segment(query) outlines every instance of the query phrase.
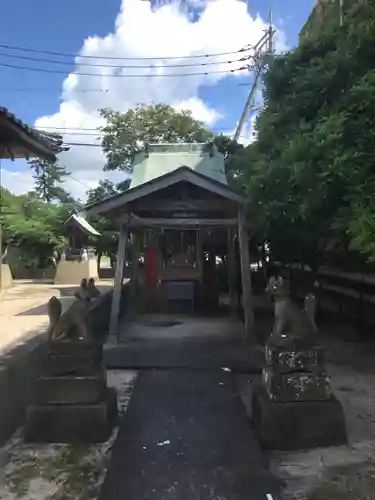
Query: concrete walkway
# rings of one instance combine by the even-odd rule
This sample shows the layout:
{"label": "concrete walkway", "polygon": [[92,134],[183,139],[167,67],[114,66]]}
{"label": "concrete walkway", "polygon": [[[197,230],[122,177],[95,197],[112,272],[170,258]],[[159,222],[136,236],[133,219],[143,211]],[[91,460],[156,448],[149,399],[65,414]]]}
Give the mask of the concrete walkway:
{"label": "concrete walkway", "polygon": [[204,373],[181,370],[174,370],[144,372],[139,377],[128,410],[121,420],[119,434],[114,446],[108,471],[98,500],[269,500],[277,498],[278,486],[275,479],[267,469],[267,463],[258,445],[241,401],[234,391],[234,382],[231,374],[223,371]]}

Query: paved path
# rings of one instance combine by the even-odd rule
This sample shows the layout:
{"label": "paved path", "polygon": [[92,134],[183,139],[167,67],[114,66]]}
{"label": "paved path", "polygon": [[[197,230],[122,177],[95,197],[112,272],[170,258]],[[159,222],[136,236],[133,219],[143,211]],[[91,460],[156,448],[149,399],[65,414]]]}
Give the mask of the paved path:
{"label": "paved path", "polygon": [[[62,305],[64,310],[68,307],[73,299],[72,295],[77,286],[73,285],[54,285],[51,283],[36,283],[29,280],[17,280],[12,287],[2,292],[0,300],[0,323],[1,327],[0,342],[0,355],[5,353],[19,344],[23,343],[40,334],[46,331],[48,324],[47,308],[46,306],[49,299],[53,294],[61,299]],[[99,288],[103,293],[109,285],[111,287],[111,281],[99,282]]]}
{"label": "paved path", "polygon": [[235,393],[232,375],[223,371],[199,373],[185,370],[144,371],[139,377],[128,410],[122,418],[118,437],[115,443],[107,474],[98,500],[267,500],[276,499],[277,487],[275,479],[268,471],[265,459],[257,443],[240,398]]}

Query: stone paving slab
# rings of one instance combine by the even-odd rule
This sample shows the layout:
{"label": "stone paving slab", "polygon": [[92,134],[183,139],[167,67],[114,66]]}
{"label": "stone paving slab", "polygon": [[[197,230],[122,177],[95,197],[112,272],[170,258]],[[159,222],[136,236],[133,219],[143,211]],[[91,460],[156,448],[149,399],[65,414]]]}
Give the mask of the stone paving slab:
{"label": "stone paving slab", "polygon": [[143,340],[125,344],[104,346],[103,357],[107,369],[181,369],[210,370],[224,368],[228,368],[232,371],[250,373],[261,373],[264,357],[263,349],[253,345],[246,345],[242,342],[225,341],[187,341],[165,340]]}
{"label": "stone paving slab", "polygon": [[225,367],[244,372],[260,372],[263,364],[264,356],[263,350],[256,345],[253,338],[246,343],[243,323],[234,318],[227,316],[210,316],[173,314],[167,315],[160,314],[148,315],[140,315],[131,323],[123,321],[120,326],[120,343],[116,345],[106,344],[104,351],[104,358],[107,368],[120,368],[143,369],[158,368],[162,369],[185,368],[204,370]]}
{"label": "stone paving slab", "polygon": [[266,500],[277,497],[278,484],[274,477],[267,469],[267,464],[246,415],[244,406],[235,391],[232,375],[225,372],[206,373],[189,371],[158,370],[143,373],[139,377],[127,412],[120,423],[120,430],[98,500],[193,500]]}

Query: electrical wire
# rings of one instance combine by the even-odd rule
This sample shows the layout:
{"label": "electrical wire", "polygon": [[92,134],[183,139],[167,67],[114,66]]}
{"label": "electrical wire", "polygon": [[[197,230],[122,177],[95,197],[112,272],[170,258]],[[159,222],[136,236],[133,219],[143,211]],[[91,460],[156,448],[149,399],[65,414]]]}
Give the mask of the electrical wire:
{"label": "electrical wire", "polygon": [[70,62],[66,61],[59,61],[51,59],[28,57],[30,56],[21,56],[9,54],[5,54],[0,52],[0,57],[7,57],[17,59],[47,63],[65,65],[70,66],[75,65],[85,67],[92,67],[121,69],[130,68],[128,69],[144,68],[149,69],[171,67],[175,68],[179,68],[201,66],[211,66],[223,64],[230,64],[239,62],[243,62],[250,59],[250,56],[246,56],[241,58],[225,61],[214,61],[194,63],[182,64],[154,65],[155,64],[141,65],[119,65],[97,64],[84,63],[73,61]]}
{"label": "electrical wire", "polygon": [[64,145],[68,146],[72,146],[89,147],[102,147],[102,144],[98,143],[93,144],[95,143],[76,142],[64,141]]}
{"label": "electrical wire", "polygon": [[[32,92],[39,93],[43,93],[50,92],[52,88],[42,87],[11,87],[13,88],[8,87],[2,88],[0,85],[0,92],[3,93],[34,93]],[[87,93],[91,93],[98,92],[96,93],[108,94],[116,91],[115,90],[99,88],[74,88],[73,91],[76,92]],[[248,86],[252,84],[245,84],[237,83],[237,81],[233,81],[229,80],[229,81],[225,82],[226,85],[233,84],[237,87],[238,86]],[[220,81],[216,83],[218,85],[223,82]],[[249,70],[251,73],[252,69],[250,66]]]}
{"label": "electrical wire", "polygon": [[89,184],[85,183],[71,175],[71,173],[69,173],[69,177],[67,178],[71,179],[70,178],[74,180],[82,185],[87,188],[91,189],[91,186]]}
{"label": "electrical wire", "polygon": [[158,60],[162,59],[166,60],[179,59],[202,58],[214,57],[223,56],[242,53],[252,49],[250,45],[244,47],[238,50],[234,51],[230,51],[218,53],[204,54],[193,55],[183,56],[152,56],[148,57],[144,56],[131,56],[127,57],[115,56],[98,56],[80,55],[49,51],[9,45],[5,44],[0,44],[1,48],[26,52],[35,53],[58,56],[63,57],[68,57],[73,58],[77,57],[88,59],[96,59],[119,60]]}
{"label": "electrical wire", "polygon": [[[93,76],[121,78],[143,78],[166,77],[175,77],[198,76],[204,76],[218,74],[228,74],[233,73],[238,71],[251,70],[247,65],[236,69],[228,70],[222,70],[206,72],[181,73],[151,74],[110,74],[92,73],[88,73],[74,72],[75,75],[82,76]],[[1,67],[31,71],[44,73],[61,74],[66,75],[67,71],[49,69],[43,68],[37,68],[15,65],[4,63],[0,63]]]}
{"label": "electrical wire", "polygon": [[[55,131],[56,133],[60,133],[66,135],[74,135],[91,136],[95,136],[99,138],[98,135],[102,135],[104,134],[103,130],[91,128],[57,127],[47,126],[45,127],[34,127],[39,131]],[[213,132],[219,132],[223,130],[220,128],[214,128],[209,130]]]}

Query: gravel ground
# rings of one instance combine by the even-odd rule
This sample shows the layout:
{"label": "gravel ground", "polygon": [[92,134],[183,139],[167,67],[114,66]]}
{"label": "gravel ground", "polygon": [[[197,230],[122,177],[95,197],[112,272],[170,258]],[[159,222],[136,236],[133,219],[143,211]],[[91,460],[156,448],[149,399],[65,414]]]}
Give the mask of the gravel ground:
{"label": "gravel ground", "polygon": [[[0,495],[0,500],[96,500],[107,469],[107,465],[118,430],[117,426],[108,441],[100,444],[75,446],[66,444],[24,444],[22,435],[23,429],[18,430],[6,446],[0,449]],[[118,396],[118,407],[120,416],[126,411],[136,378],[136,372],[112,370],[107,372],[108,386],[116,388]]]}

